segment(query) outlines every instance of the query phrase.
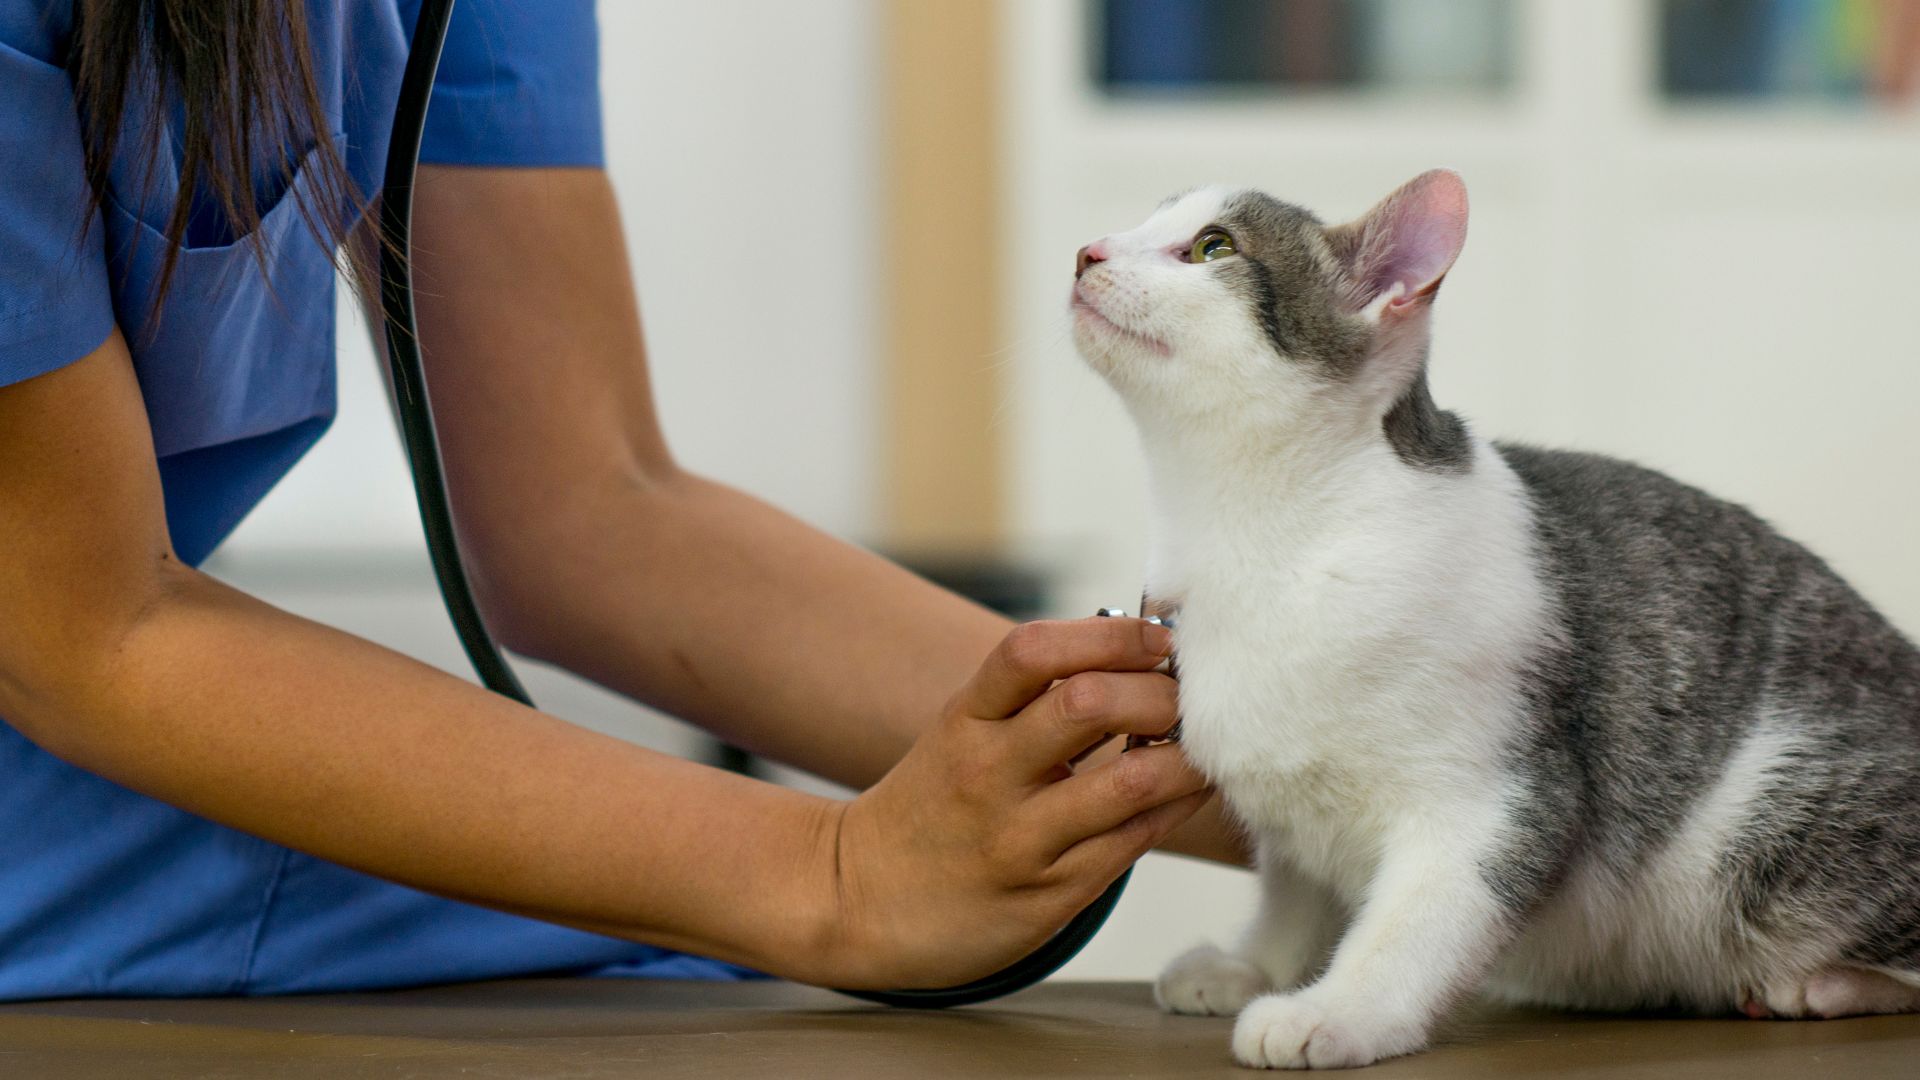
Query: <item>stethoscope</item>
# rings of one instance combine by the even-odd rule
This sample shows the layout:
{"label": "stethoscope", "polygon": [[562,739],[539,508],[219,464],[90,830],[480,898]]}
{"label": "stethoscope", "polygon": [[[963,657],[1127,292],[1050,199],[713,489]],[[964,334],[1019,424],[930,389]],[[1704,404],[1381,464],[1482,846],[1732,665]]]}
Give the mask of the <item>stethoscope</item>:
{"label": "stethoscope", "polygon": [[[474,601],[456,540],[419,349],[409,262],[411,202],[418,154],[432,86],[454,0],[423,0],[397,101],[380,203],[381,225],[389,242],[382,245],[380,288],[387,355],[406,450],[430,558],[445,606],[463,647],[483,686],[531,707],[532,700],[496,646]],[[1121,895],[1132,871],[1129,867],[1103,893],[1035,952],[992,975],[952,988],[886,991],[842,990],[838,992],[869,1001],[906,1008],[942,1008],[996,999],[1026,988],[1046,978],[1075,956],[1103,925]],[[1125,615],[1116,609],[1101,609],[1100,616]]]}

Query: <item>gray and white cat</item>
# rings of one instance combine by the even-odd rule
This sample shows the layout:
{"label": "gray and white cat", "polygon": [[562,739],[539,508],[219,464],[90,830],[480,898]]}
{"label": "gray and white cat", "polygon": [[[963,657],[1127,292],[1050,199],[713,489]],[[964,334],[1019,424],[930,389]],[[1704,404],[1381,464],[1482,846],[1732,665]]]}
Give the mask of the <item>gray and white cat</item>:
{"label": "gray and white cat", "polygon": [[1082,249],[1072,299],[1076,343],[1131,410],[1145,447],[1153,511],[1147,591],[1177,610],[1184,745],[1257,842],[1263,907],[1237,949],[1199,948],[1173,963],[1156,986],[1162,1006],[1180,1013],[1239,1014],[1231,1049],[1243,1064],[1287,1068],[1361,1065],[1423,1048],[1448,1007],[1475,990],[1509,1001],[1592,1009],[1659,1007],[1763,1017],[1819,1017],[1920,1010],[1920,652],[1818,559],[1744,510],[1646,469],[1602,457],[1486,442],[1431,401],[1425,372],[1433,298],[1466,237],[1466,192],[1457,174],[1434,170],[1408,183],[1358,221],[1334,227],[1260,192],[1205,188],[1171,199],[1138,228]]}

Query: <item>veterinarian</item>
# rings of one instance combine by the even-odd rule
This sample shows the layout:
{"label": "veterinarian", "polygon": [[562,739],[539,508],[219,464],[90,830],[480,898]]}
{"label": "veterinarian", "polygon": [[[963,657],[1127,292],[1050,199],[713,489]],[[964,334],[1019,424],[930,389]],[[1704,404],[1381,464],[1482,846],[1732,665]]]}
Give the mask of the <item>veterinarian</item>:
{"label": "veterinarian", "polygon": [[[1174,685],[1151,670],[1171,648],[1165,631],[1130,618],[1010,626],[1006,621],[673,462],[655,415],[617,211],[603,161],[591,5],[467,0],[456,11],[425,136],[414,233],[422,335],[459,524],[483,607],[510,645],[686,718],[755,751],[865,791],[850,803],[827,800],[663,756],[536,712],[367,642],[276,610],[194,569],[325,431],[334,411],[335,254],[376,250],[362,220],[382,163],[414,10],[405,0],[0,0],[0,608],[0,999],[80,995],[203,995],[341,990],[561,971],[729,978],[740,967],[850,988],[953,984],[995,969],[1030,950],[1210,797],[1174,746],[1075,760],[1107,733],[1163,733],[1174,721]],[[1184,825],[1177,845],[1234,858],[1211,812]]]}

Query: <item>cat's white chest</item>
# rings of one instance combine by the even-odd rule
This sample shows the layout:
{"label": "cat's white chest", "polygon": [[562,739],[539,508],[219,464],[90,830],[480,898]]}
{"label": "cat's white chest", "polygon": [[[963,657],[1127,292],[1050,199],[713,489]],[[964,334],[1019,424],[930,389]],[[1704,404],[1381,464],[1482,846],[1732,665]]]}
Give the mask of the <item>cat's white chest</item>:
{"label": "cat's white chest", "polygon": [[[1352,758],[1422,706],[1412,688],[1393,671],[1424,649],[1413,637],[1404,584],[1390,565],[1361,566],[1330,551],[1309,549],[1285,564],[1254,568],[1248,560],[1219,558],[1207,572],[1185,575],[1177,598],[1182,717],[1189,755],[1217,781],[1275,779],[1314,768],[1359,766]],[[1371,755],[1384,765],[1395,755]]]}
{"label": "cat's white chest", "polygon": [[1278,845],[1307,872],[1346,891],[1364,887],[1385,818],[1397,810],[1406,774],[1403,755],[1424,740],[1413,719],[1419,708],[1393,680],[1370,679],[1366,669],[1391,647],[1376,631],[1392,619],[1372,593],[1336,572],[1331,575],[1240,581],[1231,591],[1191,588],[1182,599],[1178,628],[1183,745],[1190,758],[1218,785],[1234,813],[1264,845]]}
{"label": "cat's white chest", "polygon": [[1400,823],[1445,810],[1452,793],[1497,786],[1501,759],[1521,715],[1519,675],[1539,638],[1541,595],[1530,566],[1526,516],[1506,487],[1509,477],[1489,461],[1486,474],[1435,495],[1415,485],[1294,527],[1250,513],[1220,514],[1203,521],[1168,521],[1149,568],[1149,592],[1179,606],[1177,641],[1184,749],[1263,844],[1282,846],[1299,866],[1344,891],[1362,888],[1383,834]]}

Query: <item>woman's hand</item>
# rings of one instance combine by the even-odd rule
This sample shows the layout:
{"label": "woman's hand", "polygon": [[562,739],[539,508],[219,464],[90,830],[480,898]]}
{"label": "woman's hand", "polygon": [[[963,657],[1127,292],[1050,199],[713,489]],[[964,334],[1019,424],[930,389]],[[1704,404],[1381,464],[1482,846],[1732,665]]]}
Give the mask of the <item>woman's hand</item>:
{"label": "woman's hand", "polygon": [[896,768],[842,811],[836,846],[838,917],[828,966],[838,984],[859,989],[953,986],[996,970],[1035,949],[1210,797],[1205,781],[1173,744],[1147,747],[1077,773],[1072,764],[1115,734],[1164,735],[1177,719],[1174,680],[1152,670],[1170,654],[1171,634],[1136,618],[1025,623],[1008,634]]}

